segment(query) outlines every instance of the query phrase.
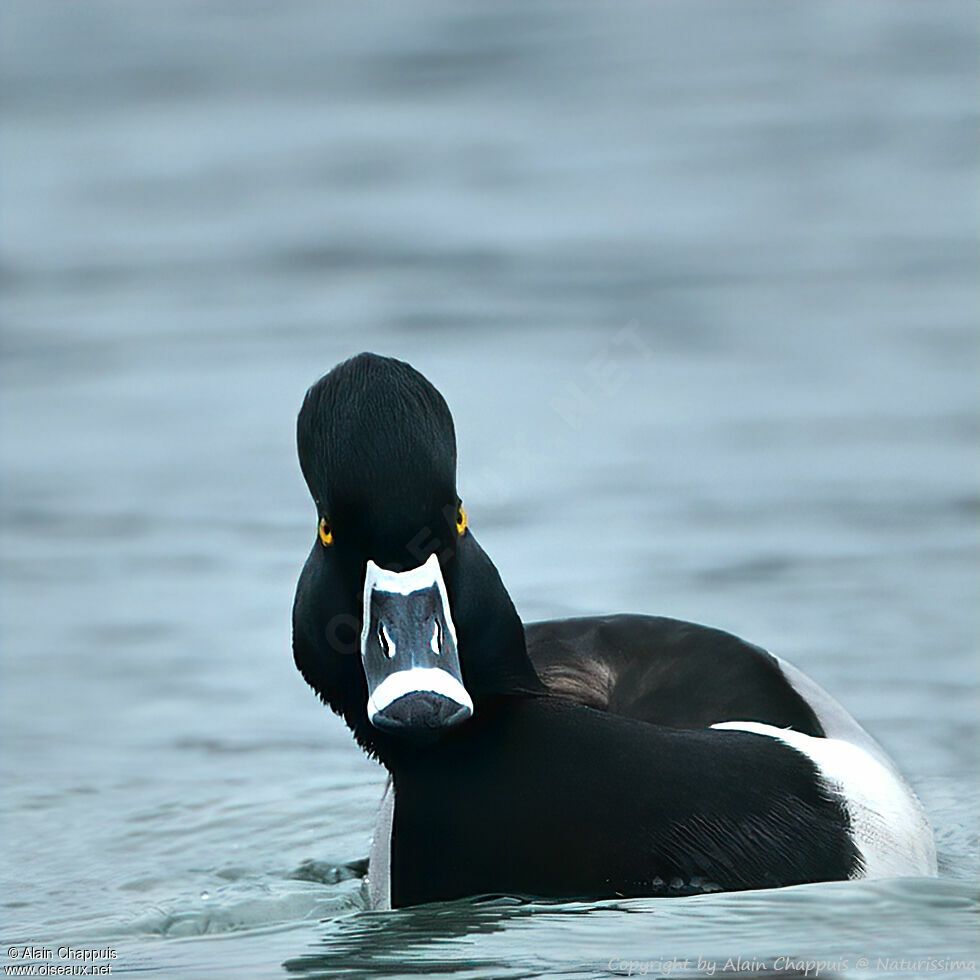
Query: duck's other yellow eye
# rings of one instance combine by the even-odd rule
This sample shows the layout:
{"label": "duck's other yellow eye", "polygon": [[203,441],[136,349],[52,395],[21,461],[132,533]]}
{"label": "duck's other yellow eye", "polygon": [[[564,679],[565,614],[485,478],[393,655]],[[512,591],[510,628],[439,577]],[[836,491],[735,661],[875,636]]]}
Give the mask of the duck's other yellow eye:
{"label": "duck's other yellow eye", "polygon": [[465,511],[461,504],[457,508],[456,523],[456,528],[458,535],[462,536],[465,532],[467,527],[467,516]]}
{"label": "duck's other yellow eye", "polygon": [[332,545],[334,540],[332,529],[325,517],[321,518],[319,523],[318,532],[320,542],[323,546],[328,547]]}

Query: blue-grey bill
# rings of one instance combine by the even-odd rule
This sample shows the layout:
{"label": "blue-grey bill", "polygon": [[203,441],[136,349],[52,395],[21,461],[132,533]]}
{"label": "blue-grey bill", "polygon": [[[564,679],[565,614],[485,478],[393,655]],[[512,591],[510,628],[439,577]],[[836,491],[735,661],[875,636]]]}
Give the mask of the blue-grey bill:
{"label": "blue-grey bill", "polygon": [[369,694],[366,708],[370,722],[378,728],[407,735],[431,733],[463,722],[473,714],[473,702],[463,683],[454,624],[438,559],[434,554],[421,566],[402,572],[387,571],[369,559],[365,574],[361,644],[361,656]]}

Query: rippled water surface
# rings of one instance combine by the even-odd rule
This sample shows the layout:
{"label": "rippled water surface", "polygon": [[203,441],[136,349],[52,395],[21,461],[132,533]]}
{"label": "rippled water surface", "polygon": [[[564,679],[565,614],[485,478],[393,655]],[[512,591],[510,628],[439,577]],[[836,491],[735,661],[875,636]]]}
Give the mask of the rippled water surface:
{"label": "rippled water surface", "polygon": [[[603,976],[617,973],[795,975],[809,958],[837,977],[975,976],[977,953],[977,654],[976,25],[972,6],[955,3],[448,4],[48,4],[11,0],[2,13],[3,578],[2,585],[2,938],[9,944],[114,948],[113,976]],[[724,626],[789,658],[837,696],[878,737],[914,782],[937,829],[940,879],[836,884],[688,899],[537,905],[496,898],[378,914],[364,909],[356,862],[364,856],[383,777],[307,690],[290,662],[289,611],[296,577],[316,530],[293,451],[293,421],[305,388],[338,360],[365,348],[409,358],[444,392],[457,418],[461,488],[472,522],[526,619],[628,609]]]}

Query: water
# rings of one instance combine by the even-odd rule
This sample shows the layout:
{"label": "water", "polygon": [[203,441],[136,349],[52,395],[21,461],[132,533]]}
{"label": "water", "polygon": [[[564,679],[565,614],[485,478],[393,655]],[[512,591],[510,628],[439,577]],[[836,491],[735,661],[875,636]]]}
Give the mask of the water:
{"label": "water", "polygon": [[[786,976],[811,957],[833,976],[974,976],[977,952],[977,438],[975,17],[965,3],[473,5],[42,4],[13,0],[3,7],[3,99],[2,870],[0,929],[4,943],[114,948],[113,976],[601,976],[645,969],[655,974]],[[293,421],[305,388],[338,360],[364,348],[409,358],[444,392],[457,417],[461,489],[473,526],[527,619],[614,610],[651,611],[721,626],[774,649],[835,693],[884,744],[918,788],[937,830],[942,875],[935,881],[845,883],[691,899],[544,905],[475,901],[387,913],[367,912],[348,863],[364,857],[383,777],[306,689],[290,662],[289,611],[295,580],[316,529],[293,451]]]}

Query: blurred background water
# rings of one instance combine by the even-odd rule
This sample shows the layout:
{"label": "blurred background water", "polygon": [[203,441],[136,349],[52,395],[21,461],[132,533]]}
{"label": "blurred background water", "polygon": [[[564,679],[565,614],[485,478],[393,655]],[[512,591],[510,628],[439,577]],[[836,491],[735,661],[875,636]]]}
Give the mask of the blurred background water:
{"label": "blurred background water", "polygon": [[[876,959],[933,956],[941,976],[974,975],[977,952],[977,650],[976,7],[957,2],[519,4],[515,2],[50,4],[8,0],[2,9],[2,771],[2,944],[112,946],[115,976],[607,976],[636,959],[657,975],[700,972],[695,958],[756,957],[755,976],[777,975],[776,956],[836,959],[835,976],[913,976],[925,970]],[[364,856],[382,779],[291,666],[288,617],[296,577],[316,531],[294,453],[293,422],[305,388],[337,361],[365,348],[410,359],[444,392],[457,418],[461,489],[472,521],[526,619],[602,611],[648,611],[722,626],[788,657],[842,700],[910,774],[937,828],[939,880],[830,885],[693,899],[540,906],[501,901],[368,913],[347,863]]]}

